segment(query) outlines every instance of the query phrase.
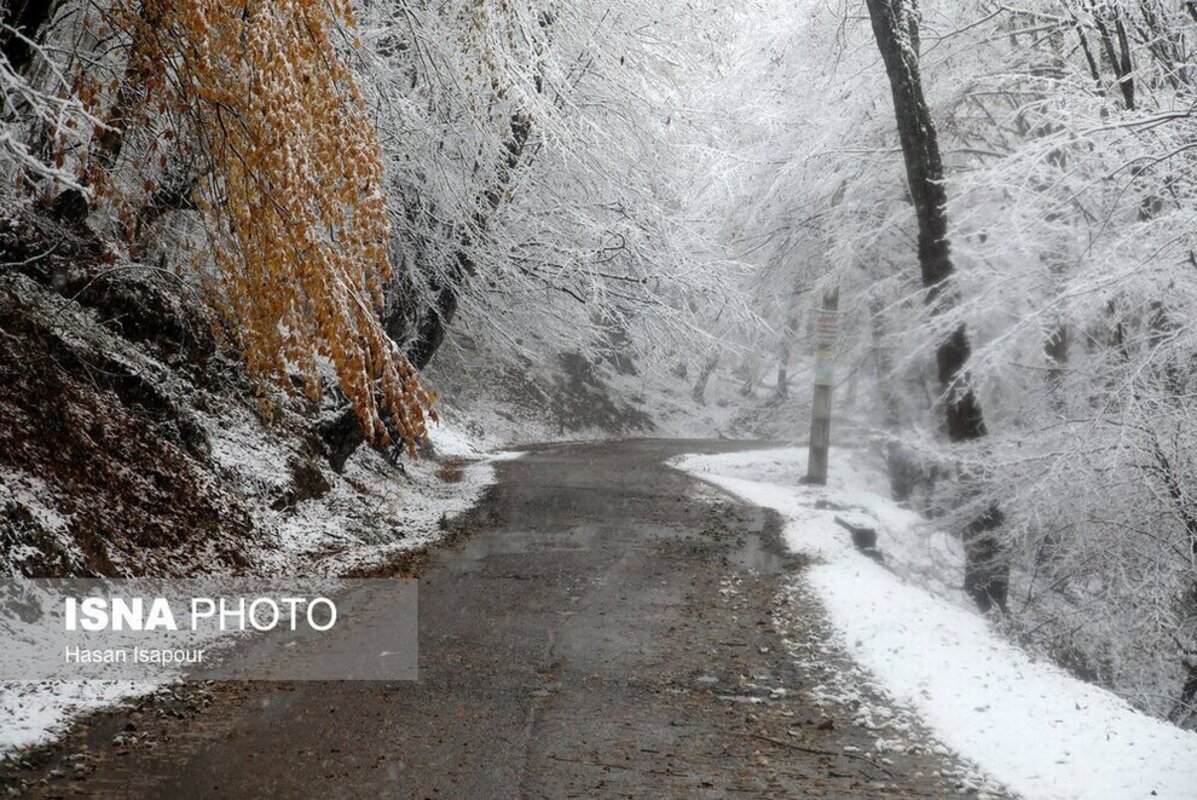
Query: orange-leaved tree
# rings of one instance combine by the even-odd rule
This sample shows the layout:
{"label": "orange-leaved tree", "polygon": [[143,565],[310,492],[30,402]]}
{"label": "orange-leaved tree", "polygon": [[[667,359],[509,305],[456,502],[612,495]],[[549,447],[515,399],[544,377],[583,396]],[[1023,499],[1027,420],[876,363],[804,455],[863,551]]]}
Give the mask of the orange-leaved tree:
{"label": "orange-leaved tree", "polygon": [[[110,130],[129,130],[140,119],[162,112],[177,117],[204,165],[194,200],[204,215],[219,278],[219,300],[250,372],[263,388],[276,379],[289,391],[297,374],[306,392],[318,396],[328,366],[352,402],[364,431],[375,441],[401,440],[410,448],[425,435],[425,418],[435,419],[430,395],[412,366],[380,326],[381,288],[391,271],[387,250],[390,234],[384,195],[381,150],[353,77],[335,49],[336,35],[354,24],[348,0],[145,0],[120,6],[114,20],[129,33],[131,45],[124,85],[112,105]],[[120,136],[100,135],[92,172],[111,169],[120,150]]]}

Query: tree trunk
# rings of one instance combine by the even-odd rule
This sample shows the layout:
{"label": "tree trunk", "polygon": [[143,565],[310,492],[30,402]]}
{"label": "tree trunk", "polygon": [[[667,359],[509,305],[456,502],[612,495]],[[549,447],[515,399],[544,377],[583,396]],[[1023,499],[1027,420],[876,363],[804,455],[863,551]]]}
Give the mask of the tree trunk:
{"label": "tree trunk", "polygon": [[783,330],[778,350],[778,366],[775,391],[771,400],[771,404],[780,404],[788,398],[789,380],[788,368],[791,357],[792,348],[797,322],[794,318],[790,316]]}
{"label": "tree trunk", "polygon": [[[947,198],[937,134],[923,91],[920,74],[918,17],[915,0],[867,0],[872,26],[891,88],[898,131],[918,226],[918,255],[923,285],[927,291],[927,300],[938,313],[950,308],[957,300],[949,282],[954,270],[948,237]],[[945,415],[948,437],[954,442],[974,440],[986,434],[982,410],[970,382],[966,366],[971,350],[966,328],[962,323],[936,349],[938,380],[946,399]],[[1006,604],[1008,567],[996,533],[1002,522],[1002,511],[993,505],[967,527],[963,535],[966,554],[965,589],[982,610]]]}
{"label": "tree trunk", "polygon": [[1064,380],[1069,358],[1071,343],[1069,329],[1065,322],[1060,321],[1055,324],[1044,345],[1044,352],[1048,362],[1047,379],[1048,398],[1050,406],[1059,415],[1065,414]]}
{"label": "tree trunk", "polygon": [[1119,88],[1122,94],[1126,109],[1133,111],[1136,107],[1134,72],[1128,34],[1121,10],[1114,6],[1099,6],[1091,0],[1089,4],[1093,20],[1099,32],[1105,54],[1116,75]]}
{"label": "tree trunk", "polygon": [[710,377],[716,368],[719,362],[719,355],[713,355],[705,363],[691,391],[691,397],[698,405],[705,405],[705,391]]}

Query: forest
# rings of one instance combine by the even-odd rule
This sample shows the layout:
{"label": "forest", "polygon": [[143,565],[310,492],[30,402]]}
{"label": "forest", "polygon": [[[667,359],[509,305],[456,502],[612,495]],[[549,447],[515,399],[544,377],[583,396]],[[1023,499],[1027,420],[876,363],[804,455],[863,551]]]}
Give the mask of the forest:
{"label": "forest", "polygon": [[[850,436],[885,462],[891,495],[963,548],[963,572],[945,575],[1010,642],[1120,696],[1146,714],[1197,730],[1197,132],[1197,3],[1180,0],[674,0],[7,0],[0,35],[0,510],[0,547],[7,572],[30,575],[184,572],[176,553],[238,567],[240,540],[259,537],[260,517],[214,482],[212,422],[234,407],[303,442],[284,506],[324,492],[363,449],[412,466],[437,445],[438,419],[521,420],[513,406],[559,405],[547,428],[562,439],[581,430],[800,440],[807,434],[817,308],[838,293],[833,439]],[[114,522],[93,507],[126,509]]]}

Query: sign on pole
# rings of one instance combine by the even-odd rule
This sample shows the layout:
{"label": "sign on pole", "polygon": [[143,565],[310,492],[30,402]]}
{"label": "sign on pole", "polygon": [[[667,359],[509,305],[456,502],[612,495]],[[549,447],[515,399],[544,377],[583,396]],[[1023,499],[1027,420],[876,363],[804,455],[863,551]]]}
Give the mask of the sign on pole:
{"label": "sign on pole", "polygon": [[807,473],[803,481],[808,484],[825,485],[827,480],[833,377],[833,353],[839,323],[838,300],[838,287],[824,292],[821,309],[817,312],[815,324],[816,350],[815,357],[815,379]]}

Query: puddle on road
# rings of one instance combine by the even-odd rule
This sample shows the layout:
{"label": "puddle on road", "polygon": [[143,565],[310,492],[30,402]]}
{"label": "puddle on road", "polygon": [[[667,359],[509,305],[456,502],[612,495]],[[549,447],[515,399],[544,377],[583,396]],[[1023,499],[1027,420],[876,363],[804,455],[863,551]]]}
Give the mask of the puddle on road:
{"label": "puddle on road", "polygon": [[760,535],[756,534],[740,535],[737,545],[728,551],[726,557],[728,561],[744,570],[766,575],[779,575],[794,563],[792,559],[767,546]]}
{"label": "puddle on road", "polygon": [[733,519],[727,521],[728,534],[711,536],[712,541],[725,541],[730,546],[723,555],[728,562],[744,571],[767,576],[780,575],[798,566],[801,561],[793,555],[786,553],[776,534],[771,531],[777,524],[774,513],[766,509],[752,506],[739,506]]}

